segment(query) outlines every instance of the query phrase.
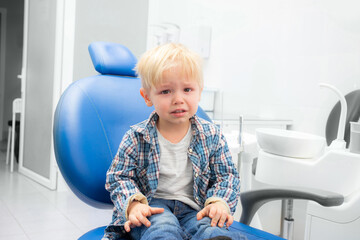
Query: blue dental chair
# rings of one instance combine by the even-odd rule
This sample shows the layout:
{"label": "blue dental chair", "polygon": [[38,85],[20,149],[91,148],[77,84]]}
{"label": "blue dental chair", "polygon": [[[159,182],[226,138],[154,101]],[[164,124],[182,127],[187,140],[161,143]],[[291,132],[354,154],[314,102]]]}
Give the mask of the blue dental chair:
{"label": "blue dental chair", "polygon": [[[148,118],[153,109],[146,106],[139,92],[141,84],[133,69],[137,61],[136,57],[125,47],[119,44],[104,42],[94,42],[88,47],[95,69],[101,74],[85,78],[72,83],[64,93],[58,103],[55,114],[53,131],[55,155],[60,170],[70,188],[82,201],[96,208],[113,208],[109,193],[105,189],[106,172],[110,165],[112,160],[116,153],[121,139],[130,126]],[[241,231],[246,233],[249,240],[262,239],[276,240],[281,238],[257,229],[248,226],[253,215],[260,206],[270,200],[289,198],[289,191],[278,190],[269,192],[267,197],[263,191],[260,198],[258,192],[243,193],[241,198],[244,210],[240,222],[236,222],[230,227],[230,231]],[[79,240],[99,240],[103,236],[105,225],[85,233]],[[314,200],[314,196],[318,197],[317,201],[322,204],[334,204],[319,196],[310,194],[308,198]],[[201,118],[210,119],[199,107],[198,114]],[[296,197],[296,191],[290,191],[292,197]]]}

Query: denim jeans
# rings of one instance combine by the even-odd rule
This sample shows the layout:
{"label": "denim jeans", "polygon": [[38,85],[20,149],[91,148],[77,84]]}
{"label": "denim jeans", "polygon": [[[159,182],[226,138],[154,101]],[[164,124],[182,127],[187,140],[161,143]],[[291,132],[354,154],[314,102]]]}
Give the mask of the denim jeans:
{"label": "denim jeans", "polygon": [[155,198],[148,204],[152,207],[164,208],[164,212],[159,214],[153,215],[148,218],[152,225],[148,229],[145,225],[131,229],[130,233],[132,238],[136,240],[147,240],[154,239],[158,240],[162,239],[169,240],[178,240],[185,239],[202,240],[218,236],[226,236],[236,240],[247,239],[241,232],[231,232],[223,226],[223,228],[217,227],[211,227],[211,219],[207,217],[197,221],[196,215],[198,211],[195,210],[189,206],[177,200],[168,200]]}

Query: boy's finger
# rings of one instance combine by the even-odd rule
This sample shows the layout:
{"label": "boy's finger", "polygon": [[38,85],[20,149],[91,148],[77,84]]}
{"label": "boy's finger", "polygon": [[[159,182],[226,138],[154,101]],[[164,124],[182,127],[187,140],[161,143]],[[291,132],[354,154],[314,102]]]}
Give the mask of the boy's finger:
{"label": "boy's finger", "polygon": [[218,216],[214,216],[216,217],[212,218],[211,222],[211,226],[214,227],[216,226],[219,220]]}
{"label": "boy's finger", "polygon": [[126,232],[130,232],[131,228],[130,227],[130,221],[126,221],[124,225],[124,228]]}
{"label": "boy's finger", "polygon": [[230,227],[232,224],[234,220],[234,217],[232,215],[228,215],[227,221],[227,225],[226,223],[227,227]]}
{"label": "boy's finger", "polygon": [[129,218],[129,222],[134,225],[139,227],[140,225],[141,227],[141,223],[135,215],[130,215]]}
{"label": "boy's finger", "polygon": [[164,212],[164,208],[162,208],[150,207],[150,213],[152,214],[156,214],[163,213]]}
{"label": "boy's finger", "polygon": [[218,224],[218,225],[221,229],[223,227],[225,222],[227,218],[227,213],[225,212],[224,214],[224,211],[220,218]]}
{"label": "boy's finger", "polygon": [[202,210],[198,212],[196,216],[197,216],[197,220],[201,220],[205,215],[206,217],[206,209],[202,209]]}
{"label": "boy's finger", "polygon": [[138,216],[138,218],[139,222],[146,226],[146,227],[150,227],[151,225],[150,221],[145,217],[145,216],[142,215]]}
{"label": "boy's finger", "polygon": [[210,212],[210,214],[209,215],[212,220],[211,222],[211,226],[214,227],[217,225],[221,215],[217,210],[213,208]]}

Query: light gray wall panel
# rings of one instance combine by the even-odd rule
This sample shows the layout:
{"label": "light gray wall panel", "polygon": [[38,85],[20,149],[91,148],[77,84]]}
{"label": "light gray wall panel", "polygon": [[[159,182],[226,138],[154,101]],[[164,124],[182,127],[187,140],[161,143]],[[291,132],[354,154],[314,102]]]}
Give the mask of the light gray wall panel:
{"label": "light gray wall panel", "polygon": [[52,113],[54,66],[55,38],[56,1],[32,0],[29,3],[29,18],[28,41],[28,49],[27,70],[26,89],[25,122],[24,143],[23,166],[49,179],[50,169],[50,162],[52,122]]}
{"label": "light gray wall panel", "polygon": [[74,80],[97,74],[93,67],[87,48],[90,43],[96,41],[107,41],[120,43],[126,46],[138,57],[146,50],[146,42],[148,19],[148,0],[134,0],[130,1],[122,0],[108,0],[104,1],[94,0],[77,0],[76,5],[75,45],[74,50]]}

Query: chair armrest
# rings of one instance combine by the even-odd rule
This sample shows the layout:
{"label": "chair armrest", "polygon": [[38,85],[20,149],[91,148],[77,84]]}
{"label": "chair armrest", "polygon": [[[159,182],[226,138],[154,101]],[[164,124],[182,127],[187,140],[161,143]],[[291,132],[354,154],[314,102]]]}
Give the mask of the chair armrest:
{"label": "chair armrest", "polygon": [[344,196],[339,194],[321,190],[299,188],[285,189],[272,188],[270,189],[266,189],[252,190],[241,193],[240,197],[242,206],[242,212],[240,222],[249,225],[254,215],[261,206],[266,203],[274,200],[291,199],[311,200],[316,202],[323,206],[329,207],[333,206],[337,206],[341,205],[344,201]]}

